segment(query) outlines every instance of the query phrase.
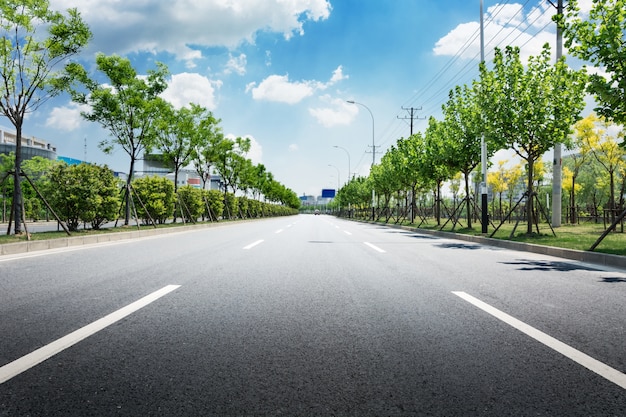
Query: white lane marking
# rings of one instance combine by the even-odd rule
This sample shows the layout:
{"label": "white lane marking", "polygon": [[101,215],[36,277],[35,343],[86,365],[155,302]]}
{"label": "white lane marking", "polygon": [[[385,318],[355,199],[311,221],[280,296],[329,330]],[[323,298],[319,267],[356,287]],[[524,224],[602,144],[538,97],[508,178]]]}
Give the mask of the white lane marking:
{"label": "white lane marking", "polygon": [[275,234],[279,234],[284,231],[283,230],[283,229],[278,229],[275,233]]}
{"label": "white lane marking", "polygon": [[164,296],[180,287],[180,285],[168,285],[104,317],[73,332],[14,361],[0,367],[0,384],[1,384],[35,366],[66,349],[124,318]]}
{"label": "white lane marking", "polygon": [[352,235],[352,233],[348,231],[346,231],[344,229],[344,233],[348,235]]}
{"label": "white lane marking", "polygon": [[262,239],[260,240],[258,240],[248,245],[243,248],[244,250],[248,250],[254,247],[255,246],[259,245],[261,243],[265,241]]}
{"label": "white lane marking", "polygon": [[614,383],[624,389],[626,389],[626,374],[619,371],[562,342],[505,313],[474,297],[464,292],[453,291],[452,293],[520,331],[595,373]]}
{"label": "white lane marking", "polygon": [[386,251],[368,242],[364,242],[364,244],[373,249],[381,253],[386,253]]}

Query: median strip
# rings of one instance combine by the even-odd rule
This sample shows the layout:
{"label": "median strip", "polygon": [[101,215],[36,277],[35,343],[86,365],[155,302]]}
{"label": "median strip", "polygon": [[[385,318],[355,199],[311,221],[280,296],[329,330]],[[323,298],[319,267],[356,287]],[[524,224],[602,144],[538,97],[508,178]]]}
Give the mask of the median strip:
{"label": "median strip", "polygon": [[100,319],[77,330],[10,363],[0,367],[0,384],[5,382],[70,347],[96,333],[126,317],[162,297],[179,288],[181,285],[169,285],[142,298]]}
{"label": "median strip", "polygon": [[624,389],[626,389],[626,374],[623,373],[605,364],[535,328],[464,292],[454,291],[452,293],[527,335],[570,359]]}

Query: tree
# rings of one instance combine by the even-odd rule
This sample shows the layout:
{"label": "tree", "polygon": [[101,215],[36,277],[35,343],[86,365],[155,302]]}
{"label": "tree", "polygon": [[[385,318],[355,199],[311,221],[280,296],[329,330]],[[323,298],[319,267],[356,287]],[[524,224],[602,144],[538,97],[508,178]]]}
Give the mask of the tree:
{"label": "tree", "polygon": [[533,169],[536,161],[557,143],[570,144],[569,133],[584,106],[584,91],[586,83],[585,70],[577,71],[570,70],[562,58],[555,65],[551,64],[550,48],[547,43],[539,56],[530,57],[526,69],[520,59],[519,48],[507,47],[504,53],[496,48],[493,71],[489,71],[485,64],[481,64],[480,101],[483,109],[487,139],[499,144],[501,148],[511,149],[527,163],[527,233],[532,235],[534,198],[533,177]]}
{"label": "tree", "polygon": [[117,181],[109,167],[83,163],[78,165],[59,164],[52,169],[46,188],[45,195],[54,210],[66,223],[69,230],[76,231],[81,222],[90,223],[93,229],[99,229],[101,225],[116,218],[119,202],[119,190]]}
{"label": "tree", "polygon": [[441,188],[444,182],[454,174],[451,171],[450,166],[445,163],[447,151],[445,140],[444,124],[431,116],[424,138],[424,144],[422,156],[422,163],[421,167],[423,175],[433,181],[435,188],[435,215],[438,225],[440,225],[441,219]]}
{"label": "tree", "polygon": [[206,109],[198,105],[192,104],[188,107],[183,107],[180,109],[175,109],[170,103],[162,102],[162,107],[159,113],[156,126],[157,134],[155,146],[160,153],[161,159],[166,166],[174,170],[174,180],[175,192],[178,188],[178,176],[180,169],[190,163],[193,155],[197,148],[201,143],[201,131],[199,128],[201,121],[210,114]]}
{"label": "tree", "polygon": [[176,196],[173,183],[167,178],[156,176],[145,176],[134,180],[132,186],[135,196],[139,198],[142,202],[137,202],[135,205],[139,217],[143,219],[144,223],[149,223],[150,219],[162,224],[173,215],[174,211]]}
{"label": "tree", "polygon": [[125,225],[129,225],[130,213],[130,196],[129,187],[132,181],[136,162],[142,152],[150,150],[154,146],[157,136],[156,122],[158,113],[162,107],[162,100],[157,96],[167,88],[166,79],[168,71],[164,64],[157,63],[157,69],[148,71],[147,77],[139,76],[128,59],[113,55],[98,54],[96,60],[98,70],[104,74],[108,80],[108,85],[103,85],[89,79],[82,68],[75,69],[77,75],[88,90],[88,94],[74,89],[73,95],[74,101],[91,106],[90,110],[81,113],[87,120],[98,123],[110,132],[110,138],[102,141],[98,146],[106,153],[111,153],[118,145],[130,156],[130,165],[126,184],[125,213]]}
{"label": "tree", "polygon": [[626,62],[624,58],[626,54],[626,44],[624,40],[624,34],[626,30],[626,0],[593,0],[593,6],[586,19],[581,13],[577,0],[569,0],[566,15],[557,17],[564,30],[565,44],[571,54],[584,60],[589,61],[596,66],[603,67],[607,78],[598,74],[590,74],[588,91],[594,94],[598,106],[595,110],[600,115],[619,124],[626,124]]}
{"label": "tree", "polygon": [[192,155],[192,161],[196,171],[203,181],[203,189],[206,189],[206,182],[210,181],[211,171],[220,157],[220,152],[224,147],[225,139],[219,126],[220,120],[215,118],[210,112],[206,117],[200,120],[197,133],[199,141]]}
{"label": "tree", "polygon": [[218,172],[221,176],[225,184],[225,194],[230,187],[235,194],[239,186],[242,173],[246,165],[246,158],[245,156],[250,149],[251,143],[249,138],[237,137],[235,140],[227,139],[219,143],[218,157],[215,162],[215,166]]}
{"label": "tree", "polygon": [[597,120],[595,124],[595,134],[590,134],[585,136],[586,145],[595,159],[603,168],[609,176],[609,192],[608,207],[612,221],[614,221],[616,216],[615,210],[616,208],[615,185],[616,176],[624,166],[624,158],[626,155],[624,148],[620,147],[615,136],[623,136],[624,132],[620,129],[615,135],[611,133],[611,130],[616,131],[617,127],[611,122],[603,118]]}
{"label": "tree", "polygon": [[[479,103],[477,90],[480,86],[476,82],[473,88],[458,86],[449,92],[449,101],[443,106],[444,118],[444,126],[443,131],[446,143],[446,162],[452,170],[457,170],[464,174],[466,198],[468,228],[471,228],[471,208],[469,179],[470,173],[481,163],[481,139],[483,132],[482,113]],[[487,158],[491,157],[497,150],[494,142],[489,142],[487,149]]]}
{"label": "tree", "polygon": [[[22,194],[20,173],[22,161],[22,132],[26,115],[37,110],[50,98],[68,89],[68,69],[73,66],[67,62],[69,58],[78,54],[91,38],[91,32],[76,9],[68,9],[66,15],[50,10],[48,0],[5,0],[0,3],[0,114],[8,118],[16,130],[15,156],[12,212],[14,220],[14,234],[21,234],[22,212],[21,208]],[[42,36],[38,30],[47,31],[47,37]]]}
{"label": "tree", "polygon": [[[498,193],[499,207],[499,218],[502,219],[503,217],[502,204],[502,197],[504,193],[508,191],[507,175],[507,171],[504,165],[508,162],[506,160],[498,161],[498,170],[494,172],[488,172],[487,177],[487,182],[494,193]],[[492,199],[492,212],[496,213],[493,207],[496,199]]]}
{"label": "tree", "polygon": [[576,192],[581,190],[582,186],[578,187],[575,183],[582,168],[587,161],[587,157],[589,153],[588,138],[596,135],[594,127],[597,118],[595,114],[591,114],[583,119],[578,121],[574,126],[574,135],[572,139],[571,149],[576,151],[567,157],[565,162],[569,165],[570,171],[567,176],[567,180],[571,183],[567,185],[567,190],[569,191],[570,221],[573,225],[577,223],[576,204]]}

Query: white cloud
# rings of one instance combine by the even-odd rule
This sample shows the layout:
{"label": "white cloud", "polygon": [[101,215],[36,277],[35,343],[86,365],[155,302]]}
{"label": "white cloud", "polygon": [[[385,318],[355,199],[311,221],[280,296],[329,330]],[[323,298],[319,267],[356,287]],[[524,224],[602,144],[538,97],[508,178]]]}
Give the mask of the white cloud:
{"label": "white cloud", "polygon": [[304,33],[304,23],[308,21],[314,22],[327,19],[330,15],[332,8],[328,0],[276,0],[216,1],[186,0],[155,1],[143,0],[125,1],[115,0],[50,0],[53,10],[65,10],[72,7],[77,8],[90,27],[94,35],[91,47],[94,51],[123,54],[141,51],[155,52],[167,51],[188,62],[188,68],[193,67],[192,62],[201,56],[200,49],[187,43],[192,38],[194,46],[223,46],[232,49],[245,42],[254,43],[255,35],[262,31],[282,34],[287,39]]}
{"label": "white cloud", "polygon": [[246,92],[252,92],[253,99],[287,103],[288,104],[295,104],[312,95],[317,91],[324,90],[338,82],[349,77],[343,74],[342,66],[338,66],[334,71],[329,82],[325,83],[313,80],[292,82],[287,75],[270,75],[257,86],[254,82],[247,85]]}
{"label": "white cloud", "polygon": [[57,129],[64,131],[71,131],[79,128],[83,119],[81,115],[81,111],[88,111],[88,106],[81,105],[74,103],[70,103],[68,106],[56,107],[52,109],[45,123],[46,127]]}
{"label": "white cloud", "polygon": [[225,72],[226,74],[235,73],[239,75],[243,75],[246,73],[247,57],[246,55],[242,53],[237,57],[233,57],[232,54],[229,54],[229,59],[227,63]]}
{"label": "white cloud", "polygon": [[309,113],[321,124],[326,127],[332,127],[338,125],[349,125],[358,113],[358,106],[348,103],[344,100],[335,98],[326,95],[321,97],[322,101],[328,104],[326,107],[316,108],[310,108]]}
{"label": "white cloud", "polygon": [[262,100],[279,102],[283,102],[289,104],[294,104],[299,102],[305,98],[314,94],[314,88],[310,82],[290,82],[287,75],[283,76],[277,75],[271,75],[264,80],[257,86],[253,83],[249,84],[246,90],[252,92],[252,95],[255,100]]}
{"label": "white cloud", "polygon": [[216,88],[221,87],[221,82],[217,81],[212,81],[207,78],[196,73],[181,73],[173,75],[169,83],[168,87],[161,96],[177,108],[183,107],[193,103],[204,107],[209,110],[213,110],[217,107],[215,95]]}
{"label": "white cloud", "polygon": [[331,85],[343,80],[344,80],[350,77],[348,76],[343,74],[343,69],[341,65],[337,67],[337,68],[333,73],[330,82]]}
{"label": "white cloud", "polygon": [[[552,16],[556,13],[556,9],[546,2],[525,12],[521,4],[497,4],[488,8],[485,16],[484,35],[486,60],[490,61],[494,47],[503,48],[508,45],[518,46],[522,47],[520,56],[524,61],[531,55],[538,55],[545,43],[554,43],[556,37],[555,32],[555,24],[551,24]],[[460,24],[436,42],[433,53],[442,56],[454,56],[458,54],[463,59],[478,59],[480,55],[480,39],[479,35],[480,27],[479,22],[474,21]]]}
{"label": "white cloud", "polygon": [[289,152],[296,152],[300,149],[299,148],[297,144],[290,144],[288,148],[289,150]]}

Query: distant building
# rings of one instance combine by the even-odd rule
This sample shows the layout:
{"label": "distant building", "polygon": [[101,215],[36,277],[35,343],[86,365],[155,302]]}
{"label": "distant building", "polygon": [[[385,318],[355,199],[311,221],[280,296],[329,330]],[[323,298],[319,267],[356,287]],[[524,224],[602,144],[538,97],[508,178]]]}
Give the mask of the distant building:
{"label": "distant building", "polygon": [[[39,138],[23,135],[21,139],[22,151],[22,158],[25,160],[38,156],[52,160],[57,160],[56,148],[49,143]],[[15,131],[5,128],[0,126],[0,154],[4,154],[8,155],[16,151],[17,135]]]}
{"label": "distant building", "polygon": [[[160,155],[154,154],[144,154],[143,159],[143,171],[139,172],[140,175],[155,175],[165,177],[173,181],[174,181],[174,172],[163,163]],[[190,185],[196,188],[202,189],[202,179],[194,169],[183,168],[178,171],[178,186]],[[220,176],[218,175],[212,175],[206,185],[206,189],[219,190],[223,190],[224,186]]]}

